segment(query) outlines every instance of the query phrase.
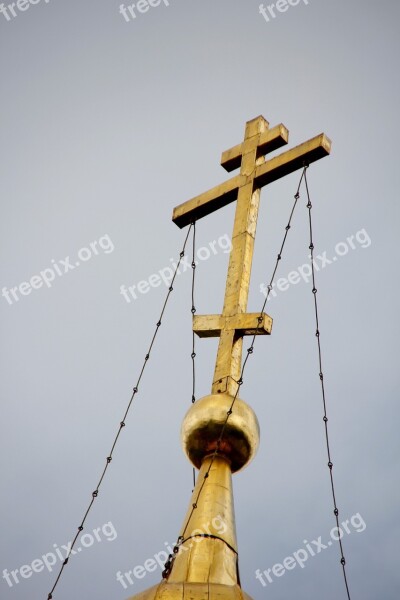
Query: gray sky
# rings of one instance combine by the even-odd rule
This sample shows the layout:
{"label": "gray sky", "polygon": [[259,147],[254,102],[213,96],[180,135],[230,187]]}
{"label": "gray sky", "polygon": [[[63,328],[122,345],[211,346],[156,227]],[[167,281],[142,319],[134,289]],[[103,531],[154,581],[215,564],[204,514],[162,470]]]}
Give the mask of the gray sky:
{"label": "gray sky", "polygon": [[[90,498],[130,396],[167,290],[164,284],[124,298],[119,288],[137,285],[168,266],[179,253],[185,234],[170,222],[173,207],[228,178],[219,164],[221,152],[242,141],[245,121],[261,114],[274,126],[282,121],[289,129],[291,147],[323,131],[333,140],[333,155],[311,166],[308,174],[312,198],[316,252],[332,261],[317,273],[331,443],[341,521],[360,515],[343,539],[352,598],[395,600],[399,595],[398,351],[398,208],[399,4],[395,1],[304,0],[266,20],[259,11],[259,1],[172,0],[126,21],[116,1],[41,0],[0,13],[1,115],[1,290],[1,404],[2,540],[0,571],[26,568],[17,580],[0,578],[0,600],[46,599],[60,561],[51,572],[37,561],[71,541]],[[255,599],[337,600],[345,597],[336,543],[264,586],[254,577],[256,569],[267,570],[320,536],[326,544],[334,525],[325,447],[310,285],[302,280],[272,298],[267,311],[274,319],[273,336],[257,340],[241,395],[256,410],[261,426],[261,447],[252,465],[234,478],[242,586]],[[180,448],[179,427],[191,400],[190,274],[179,275],[157,344],[100,494],[87,522],[86,549],[72,558],[53,598],[89,597],[123,599],[158,582],[160,568],[124,588],[115,575],[134,569],[175,541],[191,493],[191,468]],[[258,311],[264,299],[259,286],[269,278],[300,175],[295,173],[263,190],[248,311]],[[221,311],[228,256],[225,236],[232,234],[233,205],[198,222],[197,243],[212,256],[199,261],[196,305],[200,315]],[[308,261],[307,212],[302,194],[278,276],[285,277]],[[217,341],[198,341],[197,396],[209,394]]]}

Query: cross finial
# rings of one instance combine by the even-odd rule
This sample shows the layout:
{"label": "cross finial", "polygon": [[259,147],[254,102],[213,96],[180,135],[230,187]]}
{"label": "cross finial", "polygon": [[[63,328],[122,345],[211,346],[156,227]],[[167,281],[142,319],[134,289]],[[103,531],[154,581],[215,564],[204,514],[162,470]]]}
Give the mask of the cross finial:
{"label": "cross finial", "polygon": [[269,130],[269,123],[261,116],[246,123],[244,142],[222,153],[221,164],[228,172],[240,167],[240,174],[233,177],[224,183],[175,208],[173,214],[173,220],[179,227],[183,227],[236,200],[237,204],[232,239],[232,248],[230,256],[222,315],[195,316],[193,320],[193,329],[201,337],[219,336],[220,338],[212,386],[212,394],[227,392],[234,397],[241,371],[243,335],[271,334],[272,320],[266,313],[260,318],[260,313],[246,313],[261,187],[329,154],[331,146],[330,140],[322,134],[302,144],[267,161],[265,155],[288,143],[288,130],[281,124]]}

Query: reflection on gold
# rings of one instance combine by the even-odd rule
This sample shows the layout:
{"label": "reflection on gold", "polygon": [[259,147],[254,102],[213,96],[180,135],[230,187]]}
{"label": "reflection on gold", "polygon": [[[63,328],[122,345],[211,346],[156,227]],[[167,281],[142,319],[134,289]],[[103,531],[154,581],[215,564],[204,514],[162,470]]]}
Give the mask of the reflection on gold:
{"label": "reflection on gold", "polygon": [[[225,424],[222,440],[219,446],[218,453],[223,456],[230,462],[233,473],[244,467],[254,456],[259,446],[259,427],[257,418],[251,407],[238,397],[233,404],[233,397],[227,394],[212,394],[197,401],[189,409],[184,419],[181,430],[182,445],[185,453],[196,468],[200,468],[204,458],[215,451],[222,430]],[[231,408],[232,412],[227,420],[227,413]]]}

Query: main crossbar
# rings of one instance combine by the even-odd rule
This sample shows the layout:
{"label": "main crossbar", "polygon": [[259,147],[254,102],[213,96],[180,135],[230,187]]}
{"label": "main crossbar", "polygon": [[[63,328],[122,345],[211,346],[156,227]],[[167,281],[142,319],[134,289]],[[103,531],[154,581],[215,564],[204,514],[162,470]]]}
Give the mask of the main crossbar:
{"label": "main crossbar", "polygon": [[[254,189],[258,189],[301,168],[306,164],[310,164],[330,154],[331,146],[331,140],[323,133],[265,162],[257,167],[254,180]],[[172,220],[178,227],[183,228],[192,222],[204,217],[234,201],[237,200],[239,188],[247,183],[247,176],[238,175],[194,198],[176,207],[173,212]],[[239,150],[239,146],[229,150],[223,159],[230,167],[237,164]],[[275,143],[280,138],[276,136]],[[284,131],[280,131],[284,136]]]}

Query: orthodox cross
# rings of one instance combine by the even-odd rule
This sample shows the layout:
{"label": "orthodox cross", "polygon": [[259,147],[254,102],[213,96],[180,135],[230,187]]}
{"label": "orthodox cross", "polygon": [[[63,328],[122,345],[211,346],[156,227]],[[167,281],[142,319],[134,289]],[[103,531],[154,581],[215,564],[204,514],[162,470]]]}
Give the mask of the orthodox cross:
{"label": "orthodox cross", "polygon": [[220,337],[212,386],[212,393],[228,393],[234,397],[241,371],[243,336],[256,334],[267,335],[271,333],[272,319],[266,314],[254,313],[247,313],[247,305],[261,188],[266,185],[329,154],[331,147],[331,142],[325,134],[321,134],[294,148],[266,161],[265,155],[287,144],[289,131],[281,124],[269,130],[269,123],[261,115],[246,124],[244,141],[224,152],[221,159],[221,165],[229,172],[240,167],[240,173],[218,186],[176,207],[173,212],[173,223],[182,228],[232,202],[237,201],[224,303],[222,315],[193,316],[193,329],[199,337]]}

